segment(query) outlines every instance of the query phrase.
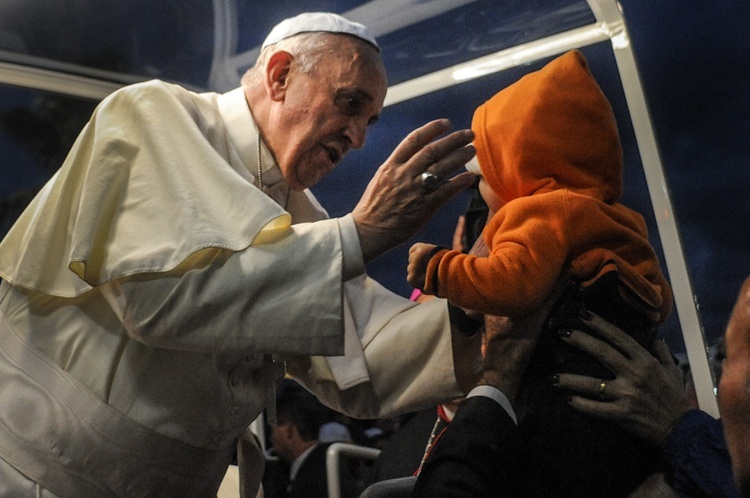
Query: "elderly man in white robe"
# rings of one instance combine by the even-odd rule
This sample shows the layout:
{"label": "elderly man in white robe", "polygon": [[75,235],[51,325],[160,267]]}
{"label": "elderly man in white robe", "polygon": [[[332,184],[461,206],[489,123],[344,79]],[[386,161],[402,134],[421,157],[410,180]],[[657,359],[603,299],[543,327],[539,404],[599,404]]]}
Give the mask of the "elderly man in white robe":
{"label": "elderly man in white robe", "polygon": [[463,360],[472,374],[478,346],[472,339],[461,349],[442,299],[419,304],[392,294],[365,275],[365,263],[407,239],[442,205],[473,182],[468,172],[449,177],[474,155],[470,130],[450,131],[447,120],[432,121],[411,133],[380,168],[351,214],[331,220],[307,189],[336,166],[349,150],[364,145],[366,131],[382,111],[387,84],[378,46],[364,27],[332,14],[313,13],[284,21],[268,35],[257,64],[243,78],[241,88],[224,94],[194,93],[161,81],[144,82],[116,91],[99,105],[62,166],[25,211],[0,247],[0,496],[214,496],[240,440],[239,462],[254,470],[243,476],[246,496],[254,496],[260,476],[259,454],[242,433],[270,402],[275,380],[287,369],[331,407],[355,416],[373,418],[429,406],[460,395],[457,365]]}

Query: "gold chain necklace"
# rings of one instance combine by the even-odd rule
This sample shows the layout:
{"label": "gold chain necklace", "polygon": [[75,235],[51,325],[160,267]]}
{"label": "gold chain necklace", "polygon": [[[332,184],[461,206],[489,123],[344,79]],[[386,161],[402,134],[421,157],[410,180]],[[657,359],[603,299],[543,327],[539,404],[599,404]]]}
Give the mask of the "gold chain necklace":
{"label": "gold chain necklace", "polygon": [[258,177],[259,189],[263,192],[264,188],[262,173],[261,145],[261,139],[259,131],[256,132],[257,138],[257,155]]}

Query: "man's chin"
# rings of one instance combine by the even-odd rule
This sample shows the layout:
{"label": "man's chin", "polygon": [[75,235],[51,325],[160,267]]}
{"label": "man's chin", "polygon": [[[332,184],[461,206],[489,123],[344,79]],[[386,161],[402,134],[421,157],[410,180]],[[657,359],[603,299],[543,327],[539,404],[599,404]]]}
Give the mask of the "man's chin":
{"label": "man's chin", "polygon": [[284,180],[291,190],[296,191],[304,191],[309,186],[302,182],[300,178],[296,174],[293,178],[291,175],[284,174]]}
{"label": "man's chin", "polygon": [[335,165],[329,163],[315,170],[316,175],[308,175],[303,178],[298,177],[292,180],[294,181],[286,180],[292,190],[301,191],[311,187],[315,185],[326,176],[334,169]]}

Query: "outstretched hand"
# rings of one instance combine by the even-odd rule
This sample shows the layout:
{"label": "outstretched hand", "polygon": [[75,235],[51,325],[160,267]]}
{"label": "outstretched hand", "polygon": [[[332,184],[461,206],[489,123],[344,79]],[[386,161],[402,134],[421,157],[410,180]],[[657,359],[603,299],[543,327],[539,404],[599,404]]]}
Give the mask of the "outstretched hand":
{"label": "outstretched hand", "polygon": [[432,252],[437,246],[432,244],[422,243],[416,243],[409,249],[407,273],[407,282],[413,287],[424,291],[426,278],[426,273]]}
{"label": "outstretched hand", "polygon": [[[470,173],[462,173],[445,181],[450,175],[474,156],[476,150],[470,144],[473,139],[472,130],[460,130],[438,138],[449,130],[451,125],[447,119],[441,119],[426,124],[412,132],[400,143],[388,159],[377,171],[352,213],[358,232],[365,262],[369,262],[377,256],[402,243],[419,230],[439,208],[473,183],[474,175]],[[434,190],[428,190],[424,186],[420,176],[426,172],[436,175],[440,182]]]}
{"label": "outstretched hand", "polygon": [[562,336],[564,341],[591,355],[616,376],[612,381],[574,374],[558,374],[555,386],[577,392],[582,396],[572,396],[570,403],[578,411],[597,417],[611,420],[633,434],[655,444],[661,443],[681,416],[691,408],[685,391],[682,372],[674,362],[667,345],[659,339],[654,340],[650,352],[638,344],[634,339],[618,328],[595,315],[585,323],[599,338],[580,331],[573,331],[567,336]]}

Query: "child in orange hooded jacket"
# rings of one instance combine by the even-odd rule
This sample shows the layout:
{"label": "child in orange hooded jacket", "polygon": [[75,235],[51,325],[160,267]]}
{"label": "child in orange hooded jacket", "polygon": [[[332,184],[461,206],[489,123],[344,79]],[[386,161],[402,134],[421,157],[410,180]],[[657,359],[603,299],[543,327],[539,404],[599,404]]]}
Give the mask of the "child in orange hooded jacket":
{"label": "child in orange hooded jacket", "polygon": [[571,282],[548,320],[523,381],[519,429],[526,448],[518,474],[529,496],[625,497],[659,466],[658,452],[611,422],[577,413],[567,402],[566,394],[551,383],[553,373],[566,372],[611,379],[613,375],[593,358],[573,350],[556,336],[560,329],[586,330],[578,320],[581,308],[595,312],[632,335],[642,346],[649,347],[659,325],[667,318],[672,306],[671,288],[662,274],[657,256],[648,241],[644,218],[618,202],[622,189],[622,150],[612,108],[594,79],[581,52],[571,51],[501,91],[476,110],[472,121],[480,178],[479,189],[490,209],[489,220],[482,233],[490,255],[478,257],[420,242],[410,248],[408,282],[426,293],[446,298],[452,305],[490,315],[522,316],[540,307],[562,275],[569,275]]}
{"label": "child in orange hooded jacket", "polygon": [[672,296],[670,287],[661,271],[657,256],[648,241],[646,225],[641,215],[618,202],[622,189],[622,152],[616,122],[611,106],[589,71],[586,60],[579,51],[571,51],[499,92],[475,111],[472,124],[480,171],[480,192],[490,208],[490,219],[482,234],[490,253],[488,257],[478,257],[424,243],[414,244],[409,251],[408,282],[425,293],[443,297],[461,308],[498,316],[522,316],[538,308],[550,293],[559,277],[567,270],[573,280],[584,288],[605,273],[615,270],[635,306],[656,324],[662,323],[671,311]]}

